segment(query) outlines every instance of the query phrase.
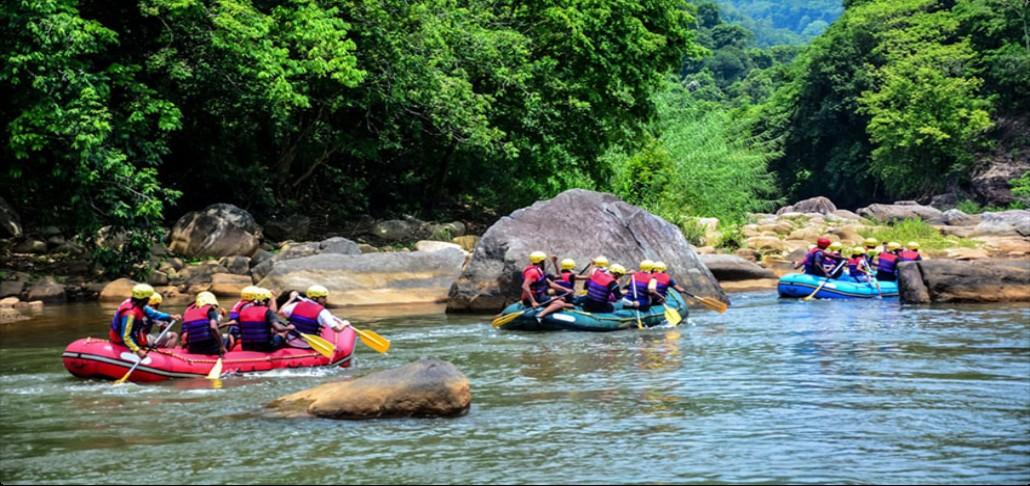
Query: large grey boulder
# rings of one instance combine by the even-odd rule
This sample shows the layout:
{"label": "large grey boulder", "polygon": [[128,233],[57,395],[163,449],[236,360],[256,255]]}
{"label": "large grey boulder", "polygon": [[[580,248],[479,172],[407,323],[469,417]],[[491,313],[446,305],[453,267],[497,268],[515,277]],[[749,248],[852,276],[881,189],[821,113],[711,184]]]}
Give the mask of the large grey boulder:
{"label": "large grey boulder", "polygon": [[470,262],[450,291],[448,311],[495,312],[519,298],[522,270],[528,262],[528,255],[536,250],[574,259],[581,268],[594,256],[604,255],[613,263],[620,263],[630,269],[643,259],[662,260],[668,264],[670,274],[693,294],[728,300],[715,278],[704,265],[677,227],[643,209],[626,203],[611,194],[575,189],[562,193],[550,200],[541,201],[503,217],[487,230],[476,247]]}
{"label": "large grey boulder", "polygon": [[0,237],[7,238],[19,238],[23,236],[23,231],[19,216],[12,207],[8,204],[6,200],[0,197]]}
{"label": "large grey boulder", "polygon": [[351,255],[329,253],[273,262],[271,269],[258,285],[262,287],[284,290],[293,289],[302,291],[314,283],[329,288],[329,305],[334,306],[430,303],[444,302],[447,298],[449,289],[460,273],[465,257],[464,252],[458,249],[451,248],[432,252],[406,252],[374,253]]}
{"label": "large grey boulder", "polygon": [[959,226],[974,226],[980,223],[982,220],[981,216],[968,214],[958,209],[949,209],[943,213],[946,225]]}
{"label": "large grey boulder", "polygon": [[975,235],[1025,236],[1030,236],[1030,210],[1008,210],[1010,211],[993,212],[989,212],[981,214],[981,222],[975,226]]}
{"label": "large grey boulder", "polygon": [[719,282],[761,279],[777,278],[775,273],[741,257],[732,255],[707,254],[700,257],[703,262]]}
{"label": "large grey boulder", "polygon": [[1019,178],[1030,170],[1030,150],[1026,149],[1024,143],[1021,149],[1022,157],[1013,157],[1007,154],[997,157],[980,172],[972,177],[970,184],[974,192],[979,195],[981,200],[987,204],[1004,206],[1013,202],[1015,198],[1011,190],[1011,185],[1009,181]]}
{"label": "large grey boulder", "polygon": [[826,215],[833,214],[837,209],[834,203],[826,197],[819,196],[800,201],[794,204],[779,209],[776,214],[781,215],[787,213],[817,213]]}
{"label": "large grey boulder", "polygon": [[968,302],[997,302],[1030,301],[1030,267],[1025,260],[969,261],[939,260],[902,263],[899,267],[899,292],[903,301],[909,303]]}
{"label": "large grey boulder", "polygon": [[900,201],[894,204],[874,204],[860,209],[856,212],[861,216],[867,218],[885,222],[897,222],[906,219],[920,219],[935,224],[945,224],[944,212],[930,206],[923,206],[911,201]]}
{"label": "large grey boulder", "polygon": [[259,246],[262,234],[261,228],[247,211],[230,204],[214,204],[201,211],[188,213],[179,219],[172,230],[171,237],[170,250],[176,254],[187,257],[251,256]]}
{"label": "large grey boulder", "polygon": [[348,239],[340,237],[334,237],[318,242],[311,242],[291,243],[284,246],[278,254],[273,254],[260,250],[255,253],[254,264],[251,269],[251,274],[255,281],[263,279],[272,269],[274,265],[278,262],[322,254],[358,255],[362,253],[358,244]]}
{"label": "large grey boulder", "polygon": [[55,278],[51,276],[47,276],[39,281],[31,285],[28,290],[27,296],[29,301],[42,301],[48,303],[58,303],[66,301],[66,293],[65,286],[57,282]]}
{"label": "large grey boulder", "polygon": [[450,417],[463,415],[469,410],[471,402],[470,381],[453,364],[436,359],[423,359],[398,368],[377,372],[352,380],[326,384],[282,397],[270,403],[268,407],[288,416],[311,416],[335,419],[361,419],[407,417]]}

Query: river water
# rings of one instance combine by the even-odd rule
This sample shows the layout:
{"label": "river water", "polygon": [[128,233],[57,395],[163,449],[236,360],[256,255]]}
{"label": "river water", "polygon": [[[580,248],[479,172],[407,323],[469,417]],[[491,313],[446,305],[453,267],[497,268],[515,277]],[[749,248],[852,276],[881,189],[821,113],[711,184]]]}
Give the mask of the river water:
{"label": "river water", "polygon": [[[773,293],[735,294],[733,307],[724,315],[697,310],[679,328],[607,333],[524,333],[495,331],[484,316],[340,314],[393,340],[393,349],[384,356],[359,345],[353,368],[293,370],[227,378],[217,390],[206,380],[174,381],[143,386],[75,379],[64,370],[59,356],[65,345],[80,336],[104,336],[111,309],[90,303],[50,307],[31,321],[0,326],[0,483],[445,483],[659,483],[663,482],[908,483],[1030,483],[1030,306],[901,307],[895,302],[779,301]],[[449,419],[401,419],[358,422],[277,418],[266,413],[262,405],[282,395],[348,376],[399,366],[425,355],[452,361],[472,381],[473,405],[467,416]]]}

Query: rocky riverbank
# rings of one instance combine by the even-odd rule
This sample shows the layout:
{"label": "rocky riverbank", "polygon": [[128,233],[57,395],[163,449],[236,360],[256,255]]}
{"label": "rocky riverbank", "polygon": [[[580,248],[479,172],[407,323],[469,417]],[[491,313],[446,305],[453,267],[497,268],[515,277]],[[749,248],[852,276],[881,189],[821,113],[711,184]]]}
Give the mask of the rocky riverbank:
{"label": "rocky riverbank", "polygon": [[[826,198],[812,198],[780,209],[774,214],[752,214],[749,223],[739,228],[724,228],[716,218],[698,218],[705,231],[698,246],[687,244],[679,230],[646,211],[603,193],[573,190],[503,217],[483,233],[482,243],[465,222],[426,222],[411,218],[379,221],[365,220],[346,225],[346,233],[309,241],[297,241],[312,234],[310,218],[300,216],[257,223],[249,213],[233,205],[219,204],[183,216],[167,233],[166,243],[153,246],[148,281],[170,299],[186,298],[204,290],[225,298],[235,298],[244,286],[256,284],[282,289],[301,288],[316,282],[326,284],[332,289],[331,306],[424,303],[447,303],[450,310],[492,312],[517,298],[517,277],[528,251],[539,249],[576,260],[581,266],[597,253],[630,266],[643,257],[665,259],[693,293],[726,299],[724,291],[773,289],[779,276],[790,273],[815,239],[824,234],[849,246],[858,246],[866,236],[883,234],[900,221],[917,220],[932,228],[934,243],[923,247],[926,258],[966,261],[991,259],[1030,263],[1030,212],[1023,210],[970,214],[903,201],[892,204],[875,204],[853,212],[839,209]],[[91,264],[82,246],[53,226],[24,231],[16,218],[7,217],[0,226],[9,238],[0,239],[0,251],[6,263],[0,270],[0,298],[14,297],[4,314],[10,320],[48,303],[89,300],[121,301],[135,282],[127,278],[106,281]],[[97,234],[100,244],[119,245],[117,235]],[[714,245],[734,239],[741,247],[732,250]],[[14,214],[8,206],[2,214]]]}

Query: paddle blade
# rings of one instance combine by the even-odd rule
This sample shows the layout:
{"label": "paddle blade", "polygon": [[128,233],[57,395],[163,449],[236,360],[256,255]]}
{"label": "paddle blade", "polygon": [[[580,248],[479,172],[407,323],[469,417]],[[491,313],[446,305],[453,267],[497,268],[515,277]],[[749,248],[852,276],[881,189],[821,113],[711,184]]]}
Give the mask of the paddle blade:
{"label": "paddle blade", "polygon": [[335,345],[322,337],[314,335],[302,333],[298,333],[305,342],[313,349],[320,354],[327,358],[332,359],[336,351]]}
{"label": "paddle blade", "polygon": [[728,305],[722,301],[709,297],[695,297],[705,308],[716,311],[720,313],[725,313],[728,309]]}
{"label": "paddle blade", "polygon": [[674,326],[678,325],[682,320],[682,317],[676,309],[665,305],[665,309],[664,313],[666,321],[671,325]]}
{"label": "paddle blade", "polygon": [[126,382],[134,369],[135,368],[131,369],[124,375],[119,379],[112,384],[117,385],[122,384]]}
{"label": "paddle blade", "polygon": [[527,311],[523,310],[521,311],[515,312],[504,315],[494,319],[492,322],[493,327],[498,328],[503,326],[513,321]]}
{"label": "paddle blade", "polygon": [[219,357],[216,362],[211,369],[206,377],[208,379],[216,380],[219,379],[222,373],[223,364],[221,356]]}
{"label": "paddle blade", "polygon": [[375,332],[370,330],[361,330],[354,328],[363,343],[372,349],[380,353],[386,353],[389,349],[391,345],[389,340]]}

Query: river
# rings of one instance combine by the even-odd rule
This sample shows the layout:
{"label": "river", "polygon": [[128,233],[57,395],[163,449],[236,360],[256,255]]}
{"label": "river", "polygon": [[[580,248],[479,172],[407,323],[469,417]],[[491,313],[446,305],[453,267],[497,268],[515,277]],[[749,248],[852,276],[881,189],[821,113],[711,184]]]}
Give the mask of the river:
{"label": "river", "polygon": [[[373,313],[338,313],[393,340],[391,352],[383,356],[359,345],[353,368],[293,370],[226,378],[217,390],[206,380],[173,381],[145,386],[75,379],[64,370],[59,354],[70,341],[86,335],[103,336],[112,308],[89,303],[51,306],[33,320],[0,326],[0,483],[333,483],[660,483],[664,482],[905,483],[1030,483],[1030,306],[901,307],[895,302],[779,301],[773,293],[735,294],[733,307],[725,315],[698,310],[678,328],[608,333],[518,333],[492,330],[487,316],[408,315],[387,317]],[[279,396],[347,376],[399,366],[426,355],[453,362],[472,382],[473,406],[465,417],[446,419],[402,419],[359,422],[276,418],[262,407]]]}

